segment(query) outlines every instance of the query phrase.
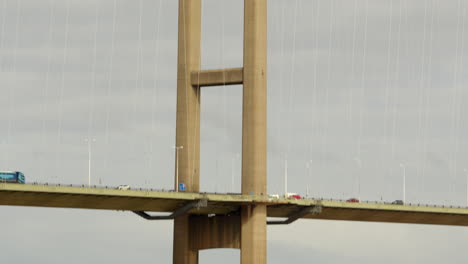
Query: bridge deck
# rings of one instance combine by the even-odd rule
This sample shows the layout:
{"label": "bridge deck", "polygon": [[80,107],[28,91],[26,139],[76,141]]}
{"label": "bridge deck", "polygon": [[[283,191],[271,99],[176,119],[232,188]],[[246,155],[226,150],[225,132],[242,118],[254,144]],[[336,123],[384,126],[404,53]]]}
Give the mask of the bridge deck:
{"label": "bridge deck", "polygon": [[42,185],[29,185],[0,183],[0,205],[13,206],[31,206],[65,208],[112,210],[144,211],[155,212],[172,212],[192,201],[203,199],[208,200],[208,207],[194,209],[189,213],[196,214],[228,214],[237,212],[241,204],[268,204],[268,217],[288,217],[309,206],[320,206],[321,212],[317,214],[307,214],[301,218],[314,219],[383,222],[468,226],[468,208],[446,208],[429,206],[399,205],[376,203],[350,203],[338,201],[304,200],[272,199],[262,196],[224,194],[171,192],[140,190],[123,190],[99,188],[88,188]]}

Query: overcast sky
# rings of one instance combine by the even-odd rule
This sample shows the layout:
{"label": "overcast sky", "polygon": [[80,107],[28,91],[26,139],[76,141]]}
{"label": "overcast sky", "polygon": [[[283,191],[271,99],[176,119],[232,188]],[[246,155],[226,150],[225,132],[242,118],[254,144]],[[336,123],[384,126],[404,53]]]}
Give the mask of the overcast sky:
{"label": "overcast sky", "polygon": [[[403,197],[403,170],[406,170],[406,202],[463,206],[467,205],[468,131],[467,100],[468,94],[468,2],[459,0],[269,0],[268,24],[268,193],[283,193],[284,161],[288,161],[288,191],[316,197],[392,201]],[[174,169],[177,37],[177,0],[40,0],[0,0],[0,123],[0,170],[18,170],[24,172],[28,182],[86,184],[88,179],[88,146],[85,139],[92,139],[92,184],[115,186],[122,184],[157,189],[172,189]],[[1,207],[0,263],[125,263],[136,260],[170,264],[172,255],[172,222],[148,222],[127,212]],[[299,221],[287,227],[268,227],[268,263],[283,263],[293,260],[297,263],[463,263],[468,254],[462,246],[468,243],[467,228],[327,221]],[[201,191],[240,192],[241,112],[242,86],[204,88],[202,93],[201,144]],[[242,66],[243,0],[203,0],[202,69]],[[201,251],[200,263],[238,263],[239,252],[234,250]]]}

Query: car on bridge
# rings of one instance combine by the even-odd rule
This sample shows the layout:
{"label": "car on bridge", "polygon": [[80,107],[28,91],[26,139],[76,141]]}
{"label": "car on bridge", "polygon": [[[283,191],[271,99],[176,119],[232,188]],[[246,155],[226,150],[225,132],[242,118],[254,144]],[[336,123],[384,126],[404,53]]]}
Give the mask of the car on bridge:
{"label": "car on bridge", "polygon": [[390,204],[398,205],[402,205],[405,203],[401,200],[396,200],[394,201]]}
{"label": "car on bridge", "polygon": [[0,183],[16,183],[25,184],[25,178],[24,174],[18,171],[0,171]]}
{"label": "car on bridge", "polygon": [[269,197],[267,198],[272,199],[279,199],[280,198],[279,194],[271,194],[267,196]]}
{"label": "car on bridge", "polygon": [[351,203],[359,203],[359,199],[355,198],[351,198],[347,200],[346,201],[346,202]]}
{"label": "car on bridge", "polygon": [[302,199],[302,198],[299,194],[295,193],[286,193],[285,196],[286,199]]}
{"label": "car on bridge", "polygon": [[130,188],[130,186],[128,185],[121,185],[116,188],[119,190],[129,190]]}

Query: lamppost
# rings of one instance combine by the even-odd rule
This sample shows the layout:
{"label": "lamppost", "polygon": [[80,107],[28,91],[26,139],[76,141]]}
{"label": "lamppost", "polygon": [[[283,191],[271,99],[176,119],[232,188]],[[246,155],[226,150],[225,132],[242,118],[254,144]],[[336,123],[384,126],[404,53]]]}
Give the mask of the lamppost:
{"label": "lamppost", "polygon": [[91,185],[91,146],[92,142],[96,142],[96,139],[94,138],[85,138],[85,142],[87,142],[88,150],[88,187],[92,186]]}
{"label": "lamppost", "polygon": [[403,203],[406,203],[406,168],[405,164],[401,163],[400,164],[401,169],[402,167],[403,173]]}
{"label": "lamppost", "polygon": [[234,167],[235,159],[233,156],[231,159],[231,193],[234,193]]}
{"label": "lamppost", "polygon": [[356,157],[354,160],[356,161],[359,171],[358,174],[358,200],[360,200],[360,178],[362,171],[362,163],[360,159],[361,158]]}
{"label": "lamppost", "polygon": [[178,184],[179,186],[178,179],[178,151],[181,149],[183,149],[183,146],[175,146],[174,149],[175,147],[176,156],[175,173],[175,190],[177,193],[179,189]]}
{"label": "lamppost", "polygon": [[285,159],[284,172],[284,197],[287,198],[288,198],[287,187],[287,182],[288,178],[287,180],[288,168],[287,159]]}
{"label": "lamppost", "polygon": [[468,169],[466,168],[464,168],[464,170],[466,177],[466,193],[467,207],[468,205]]}
{"label": "lamppost", "polygon": [[[306,162],[307,171],[307,175],[309,179],[308,179],[309,181],[311,177],[312,161],[313,160],[310,160]],[[309,188],[307,184],[306,189],[306,197],[310,196],[309,195]]]}

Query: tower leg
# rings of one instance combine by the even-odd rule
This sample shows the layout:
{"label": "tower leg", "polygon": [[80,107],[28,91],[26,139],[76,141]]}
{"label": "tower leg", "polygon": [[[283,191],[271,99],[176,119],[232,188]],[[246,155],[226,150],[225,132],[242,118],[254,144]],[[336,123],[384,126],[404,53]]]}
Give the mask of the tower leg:
{"label": "tower leg", "polygon": [[[242,167],[242,194],[247,195],[267,195],[266,187],[267,147],[267,103],[267,94],[266,90],[267,82],[267,0],[244,0],[244,59],[243,106]],[[266,205],[248,205],[241,208],[241,264],[266,264],[267,260],[266,235]]]}
{"label": "tower leg", "polygon": [[173,264],[198,264],[198,250],[191,247],[190,230],[190,216],[188,215],[178,216],[174,221],[174,228],[173,251]]}
{"label": "tower leg", "polygon": [[266,231],[266,205],[250,205],[242,207],[241,216],[241,264],[267,264]]}
{"label": "tower leg", "polygon": [[[200,70],[201,13],[201,0],[179,0],[179,10],[178,51],[177,94],[176,146],[178,149],[177,156],[175,182],[186,184],[186,191],[193,192],[199,192],[200,144],[200,92],[199,87],[192,87],[191,72]],[[174,221],[173,264],[194,264],[198,263],[198,250],[191,248],[190,233],[190,216],[185,215],[177,217]],[[175,186],[176,191],[179,186]]]}

